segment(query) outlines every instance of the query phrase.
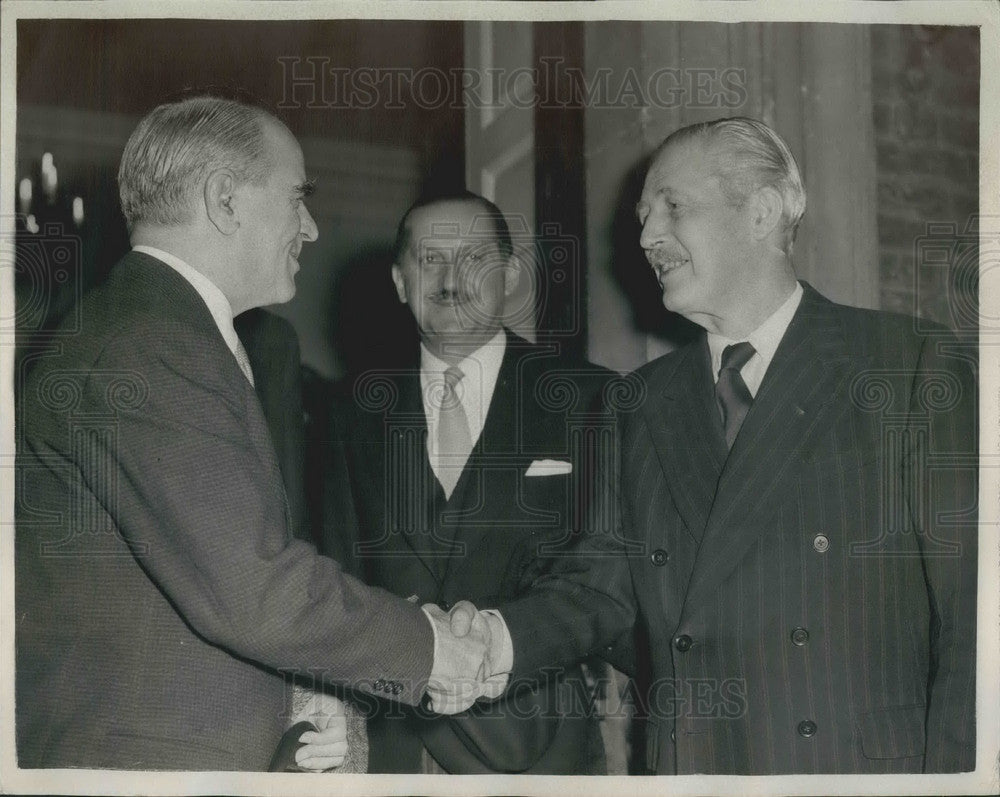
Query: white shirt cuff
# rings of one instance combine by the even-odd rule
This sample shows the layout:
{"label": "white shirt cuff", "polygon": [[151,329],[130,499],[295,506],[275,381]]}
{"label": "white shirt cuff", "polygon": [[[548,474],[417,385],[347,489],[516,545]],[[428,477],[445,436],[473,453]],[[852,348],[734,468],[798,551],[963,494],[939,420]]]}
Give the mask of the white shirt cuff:
{"label": "white shirt cuff", "polygon": [[494,675],[501,674],[509,674],[513,667],[513,643],[505,621],[498,610],[485,609],[483,614],[494,620],[491,624],[491,634],[496,635],[499,629],[501,640],[501,645],[498,659],[494,665]]}

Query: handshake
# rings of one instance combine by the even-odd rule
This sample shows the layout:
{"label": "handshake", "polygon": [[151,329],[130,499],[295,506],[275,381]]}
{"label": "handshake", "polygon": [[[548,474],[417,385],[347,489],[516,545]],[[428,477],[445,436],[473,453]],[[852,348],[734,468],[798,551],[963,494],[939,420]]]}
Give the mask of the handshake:
{"label": "handshake", "polygon": [[421,607],[433,626],[435,641],[433,666],[426,690],[432,711],[442,714],[454,714],[467,710],[479,699],[496,699],[504,692],[512,665],[512,649],[505,622],[497,612],[480,611],[469,601],[460,601],[447,613],[435,604],[425,604]]}

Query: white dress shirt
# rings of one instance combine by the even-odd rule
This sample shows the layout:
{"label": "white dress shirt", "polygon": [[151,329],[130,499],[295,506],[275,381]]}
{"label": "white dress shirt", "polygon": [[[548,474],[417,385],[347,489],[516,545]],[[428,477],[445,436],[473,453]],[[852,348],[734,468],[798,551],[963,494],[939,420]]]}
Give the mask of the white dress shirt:
{"label": "white dress shirt", "polygon": [[[471,443],[474,448],[482,432],[495,388],[506,347],[506,335],[502,328],[490,341],[456,364],[464,375],[456,386],[455,391],[465,413],[469,428]],[[445,372],[450,366],[432,353],[422,343],[420,377],[422,402],[428,427],[427,446],[428,459],[435,475],[440,481],[440,465],[437,429],[440,416],[440,403],[434,397],[440,397]]]}
{"label": "white dress shirt", "polygon": [[802,285],[796,282],[795,289],[782,305],[758,327],[745,338],[733,340],[713,332],[707,332],[708,343],[711,355],[713,379],[717,382],[721,368],[722,351],[728,346],[746,340],[754,347],[755,353],[742,368],[740,372],[751,396],[755,397],[776,351],[800,303],[803,293]]}
{"label": "white dress shirt", "polygon": [[[143,253],[160,260],[181,275],[198,293],[206,305],[227,346],[233,354],[242,370],[250,367],[242,365],[240,351],[244,357],[247,357],[234,327],[232,307],[223,292],[208,278],[178,257],[160,249],[145,245],[133,246],[133,251]],[[252,383],[252,374],[244,372]]]}

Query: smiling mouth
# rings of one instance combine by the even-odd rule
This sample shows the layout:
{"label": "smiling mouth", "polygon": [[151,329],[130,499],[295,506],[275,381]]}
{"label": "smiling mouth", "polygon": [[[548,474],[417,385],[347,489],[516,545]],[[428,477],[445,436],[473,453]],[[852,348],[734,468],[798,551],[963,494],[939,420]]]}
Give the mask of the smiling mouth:
{"label": "smiling mouth", "polygon": [[668,275],[691,263],[689,259],[678,259],[672,260],[656,259],[652,264],[657,277],[658,281],[662,282]]}

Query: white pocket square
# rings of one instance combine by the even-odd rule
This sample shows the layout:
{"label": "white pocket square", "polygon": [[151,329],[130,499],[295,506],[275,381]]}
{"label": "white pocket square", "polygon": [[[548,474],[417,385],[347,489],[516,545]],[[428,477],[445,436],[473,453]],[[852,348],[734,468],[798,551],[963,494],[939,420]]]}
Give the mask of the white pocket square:
{"label": "white pocket square", "polygon": [[533,477],[571,474],[572,470],[572,462],[553,460],[534,460],[525,473],[525,477]]}

